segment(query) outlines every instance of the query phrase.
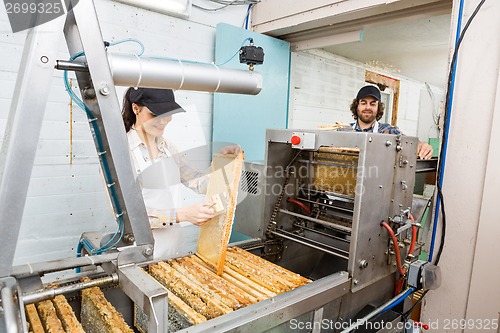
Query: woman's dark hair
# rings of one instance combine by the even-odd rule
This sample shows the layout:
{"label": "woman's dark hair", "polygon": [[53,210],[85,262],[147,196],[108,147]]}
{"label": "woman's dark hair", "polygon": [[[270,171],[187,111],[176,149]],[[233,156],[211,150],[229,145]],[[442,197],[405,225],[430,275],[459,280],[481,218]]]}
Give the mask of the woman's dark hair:
{"label": "woman's dark hair", "polygon": [[[354,119],[357,120],[358,118],[357,114],[357,110],[359,103],[359,99],[355,98],[352,102],[350,106],[350,109],[352,113]],[[378,107],[376,118],[377,121],[381,119],[384,113],[385,108],[385,104],[379,100]]]}
{"label": "woman's dark hair", "polygon": [[[131,87],[129,88],[128,88],[124,96],[123,102],[122,113],[122,117],[126,131],[127,132],[129,132],[133,125],[135,124],[136,120],[136,115],[133,110],[132,106],[132,102],[130,100],[130,92],[135,88]],[[139,106],[144,106],[139,102],[134,102]]]}

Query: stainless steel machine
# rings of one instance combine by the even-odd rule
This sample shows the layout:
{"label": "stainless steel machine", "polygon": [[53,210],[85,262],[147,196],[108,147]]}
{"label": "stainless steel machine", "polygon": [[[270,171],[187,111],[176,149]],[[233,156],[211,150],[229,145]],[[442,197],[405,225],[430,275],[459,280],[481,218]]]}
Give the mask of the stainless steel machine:
{"label": "stainless steel machine", "polygon": [[[279,129],[267,131],[266,159],[264,165],[248,164],[242,179],[242,187],[248,194],[236,211],[235,231],[252,236],[255,241],[243,246],[291,270],[314,280],[312,284],[290,292],[309,301],[292,305],[290,299],[286,300],[289,311],[302,314],[301,321],[317,324],[327,331],[342,331],[354,323],[361,324],[364,312],[372,306],[382,305],[394,296],[397,274],[406,275],[408,271],[418,271],[422,268],[416,259],[424,242],[429,225],[415,233],[429,200],[412,194],[417,167],[416,154],[418,142],[414,137],[340,131]],[[292,315],[284,325],[289,328],[297,320]],[[386,313],[382,320],[401,320]],[[262,207],[262,215],[255,215],[256,207]],[[395,233],[394,239],[383,222]]]}
{"label": "stainless steel machine", "polygon": [[[194,69],[182,64],[158,64],[156,60],[146,60],[138,66],[139,59],[109,56],[103,44],[95,11],[92,1],[80,1],[67,16],[38,27],[29,34],[14,96],[1,156],[0,210],[2,257],[0,264],[0,332],[26,332],[24,305],[64,294],[70,296],[85,288],[93,286],[112,286],[112,301],[129,321],[132,316],[134,306],[143,312],[148,332],[166,332],[169,328],[167,291],[141,269],[153,260],[153,239],[139,187],[134,181],[125,134],[121,122],[115,84],[255,94],[260,90],[260,76],[255,72],[199,68]],[[431,287],[437,272],[424,269],[427,263],[415,260],[426,233],[415,233],[429,200],[413,197],[417,142],[414,137],[334,131],[268,130],[265,164],[246,164],[239,190],[246,195],[237,207],[233,232],[242,236],[237,245],[313,280],[309,284],[197,325],[181,329],[182,332],[343,331],[354,330],[383,312],[383,320],[399,321],[398,316],[384,310],[404,298],[406,290],[393,299],[398,274],[408,278],[414,288]],[[86,110],[117,221],[117,234],[102,247],[102,235],[87,233],[81,237],[87,255],[57,261],[12,267],[13,257],[53,68],[56,63],[58,32],[63,25],[68,47],[73,56],[70,62],[59,62],[56,67],[76,72]],[[75,268],[83,271],[69,281],[59,281],[59,288],[50,288],[42,282],[42,276]],[[37,82],[37,93],[28,98],[25,82]],[[161,66],[172,76],[163,80],[158,75]],[[81,276],[90,277],[90,281],[78,281]],[[25,154],[18,154],[19,147],[23,147]],[[56,35],[44,32],[48,27]]]}
{"label": "stainless steel machine", "polygon": [[[346,272],[352,280],[351,287],[353,292],[359,291],[390,275],[396,270],[389,252],[389,235],[380,224],[383,220],[400,228],[400,240],[411,241],[411,222],[409,218],[412,206],[417,140],[411,137],[335,131],[316,131],[298,132],[294,130],[269,130],[267,137],[268,146],[265,168],[263,231],[264,237],[283,241],[287,250],[281,257],[280,262],[314,278],[324,277],[327,273]],[[324,268],[320,262],[327,259],[329,263]],[[402,257],[406,255],[407,249],[402,248]],[[309,253],[314,253],[314,261]],[[294,140],[301,142],[293,145]]]}

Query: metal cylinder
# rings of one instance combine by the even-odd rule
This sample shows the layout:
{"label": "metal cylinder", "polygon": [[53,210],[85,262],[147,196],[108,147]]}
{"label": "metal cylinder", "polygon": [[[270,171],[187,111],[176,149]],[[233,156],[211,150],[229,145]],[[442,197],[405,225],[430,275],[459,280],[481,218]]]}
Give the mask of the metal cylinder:
{"label": "metal cylinder", "polygon": [[88,65],[85,63],[80,63],[68,61],[61,60],[57,60],[56,63],[55,68],[59,70],[65,70],[81,72],[88,72]]}
{"label": "metal cylinder", "polygon": [[[281,230],[273,231],[271,232],[273,235],[293,241],[300,244],[316,249],[328,254],[342,258],[348,260],[348,252],[340,249],[331,247],[325,244],[322,244],[313,240],[305,238],[287,231],[279,229]],[[326,246],[340,252],[334,252],[324,247]],[[315,245],[315,243],[323,245],[321,246]]]}
{"label": "metal cylinder", "polygon": [[[2,306],[1,308],[3,313],[3,317],[4,317],[6,333],[15,333],[18,331],[17,322],[16,309],[16,305],[14,301],[14,292],[10,286],[0,286],[0,298]],[[0,319],[0,323],[2,322]]]}
{"label": "metal cylinder", "polygon": [[292,212],[284,209],[280,209],[279,212],[289,215],[301,218],[312,222],[330,227],[338,230],[344,232],[350,233],[352,232],[352,228],[340,225],[330,222],[321,220],[321,219],[314,218],[301,214]]}
{"label": "metal cylinder", "polygon": [[260,73],[246,70],[232,69],[224,69],[212,64],[192,63],[179,60],[174,60],[140,57],[134,55],[120,54],[110,54],[108,56],[110,66],[115,85],[124,86],[159,88],[168,88],[176,90],[188,90],[243,94],[256,95],[262,90],[262,77]]}
{"label": "metal cylinder", "polygon": [[80,282],[73,284],[56,288],[51,288],[27,294],[22,295],[22,299],[24,304],[29,304],[37,302],[48,299],[53,299],[55,296],[71,292],[79,291],[87,288],[105,286],[105,285],[114,284],[118,283],[118,276],[116,273],[112,273],[111,275],[83,282]]}

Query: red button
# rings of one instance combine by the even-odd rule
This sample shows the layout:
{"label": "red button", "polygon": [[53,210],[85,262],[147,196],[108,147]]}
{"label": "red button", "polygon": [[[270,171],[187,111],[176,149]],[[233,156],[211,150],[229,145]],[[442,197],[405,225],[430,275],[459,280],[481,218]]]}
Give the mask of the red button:
{"label": "red button", "polygon": [[297,145],[300,144],[301,140],[302,139],[298,136],[295,135],[291,137],[291,142],[293,145]]}

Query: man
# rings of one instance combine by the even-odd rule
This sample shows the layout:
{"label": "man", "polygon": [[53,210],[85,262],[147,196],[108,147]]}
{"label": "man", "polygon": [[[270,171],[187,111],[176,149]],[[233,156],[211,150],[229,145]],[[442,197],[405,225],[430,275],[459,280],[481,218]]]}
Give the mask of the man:
{"label": "man", "polygon": [[[386,123],[381,123],[377,122],[382,118],[384,112],[385,106],[381,101],[381,94],[379,89],[376,86],[368,85],[361,88],[352,103],[350,109],[356,122],[351,123],[351,127],[358,132],[371,132],[387,134],[402,134],[399,128]],[[417,156],[422,159],[430,159],[433,155],[433,148],[428,144],[423,142],[419,142],[418,147]]]}

